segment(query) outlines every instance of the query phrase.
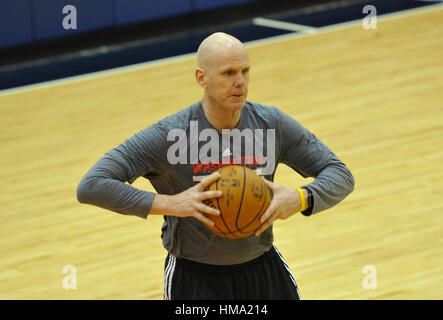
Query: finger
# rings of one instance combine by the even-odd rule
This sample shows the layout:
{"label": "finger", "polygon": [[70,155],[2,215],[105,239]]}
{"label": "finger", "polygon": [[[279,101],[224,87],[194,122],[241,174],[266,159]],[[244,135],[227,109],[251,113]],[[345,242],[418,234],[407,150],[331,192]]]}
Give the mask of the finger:
{"label": "finger", "polygon": [[209,218],[200,213],[196,212],[198,213],[195,213],[194,217],[205,224],[212,227],[215,225],[214,221],[213,221]]}
{"label": "finger", "polygon": [[198,190],[201,191],[205,189],[209,186],[214,182],[220,178],[221,176],[219,172],[214,172],[203,179],[198,185]]}
{"label": "finger", "polygon": [[267,209],[262,215],[260,218],[260,222],[263,223],[267,220],[273,215],[275,210],[275,206],[271,203]]}
{"label": "finger", "polygon": [[265,222],[267,223],[262,224],[255,232],[255,236],[257,236],[257,237],[270,226],[273,222],[274,221],[270,219]]}
{"label": "finger", "polygon": [[270,206],[260,219],[261,223],[262,223],[260,227],[256,230],[255,235],[258,236],[265,230],[275,221],[278,214],[277,213],[274,209]]}
{"label": "finger", "polygon": [[216,216],[220,215],[220,211],[219,210],[206,205],[202,203],[199,203],[194,206],[196,210],[197,210],[200,212],[212,215],[216,215]]}
{"label": "finger", "polygon": [[264,180],[266,185],[271,189],[273,190],[274,188],[274,183],[271,183],[273,182],[266,180],[262,175],[263,180]]}
{"label": "finger", "polygon": [[199,201],[204,201],[204,200],[217,198],[222,196],[222,191],[220,190],[215,190],[213,191],[209,191],[201,192],[197,197]]}

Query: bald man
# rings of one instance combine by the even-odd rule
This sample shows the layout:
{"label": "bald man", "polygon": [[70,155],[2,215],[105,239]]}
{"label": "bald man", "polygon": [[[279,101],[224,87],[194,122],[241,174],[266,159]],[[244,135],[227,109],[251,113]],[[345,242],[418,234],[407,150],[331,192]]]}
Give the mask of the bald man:
{"label": "bald man", "polygon": [[[163,215],[162,241],[167,253],[165,262],[164,299],[301,299],[298,286],[289,267],[273,243],[273,223],[279,219],[286,219],[299,212],[306,216],[326,210],[343,200],[354,189],[354,179],[346,165],[324,144],[294,119],[277,108],[265,106],[247,100],[250,65],[247,50],[239,40],[225,33],[215,33],[204,39],[198,49],[195,77],[204,94],[201,100],[141,131],[104,155],[84,176],[77,189],[77,197],[80,202],[95,205],[122,214],[138,216],[145,219],[150,215]],[[239,239],[229,239],[218,236],[206,226],[214,224],[210,216],[219,215],[219,211],[205,204],[207,200],[222,197],[221,191],[205,191],[206,187],[219,178],[218,167],[239,163],[254,170],[263,177],[274,195],[269,207],[260,218],[262,224],[253,235]],[[304,177],[315,177],[313,182],[295,189],[272,183],[278,163],[285,163]],[[129,184],[141,176],[150,180],[157,193],[136,189]]]}

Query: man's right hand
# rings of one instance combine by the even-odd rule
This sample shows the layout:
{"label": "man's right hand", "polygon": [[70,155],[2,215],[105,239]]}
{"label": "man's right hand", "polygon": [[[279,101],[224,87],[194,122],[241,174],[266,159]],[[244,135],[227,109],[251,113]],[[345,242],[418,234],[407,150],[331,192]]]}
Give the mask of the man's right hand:
{"label": "man's right hand", "polygon": [[204,191],[207,187],[220,178],[219,172],[215,172],[206,177],[200,182],[194,186],[176,195],[165,195],[157,194],[155,197],[149,214],[154,214],[169,215],[181,217],[193,217],[206,224],[209,226],[213,226],[214,222],[205,215],[207,214],[216,216],[220,214],[219,210],[210,207],[203,203],[204,200],[217,198],[222,196],[222,191]]}

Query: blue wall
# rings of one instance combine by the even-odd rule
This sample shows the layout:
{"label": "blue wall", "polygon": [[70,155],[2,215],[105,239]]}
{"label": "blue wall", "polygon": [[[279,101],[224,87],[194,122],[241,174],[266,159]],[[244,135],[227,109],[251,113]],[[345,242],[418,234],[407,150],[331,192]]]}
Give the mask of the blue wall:
{"label": "blue wall", "polygon": [[188,13],[193,9],[191,0],[155,0],[141,1],[115,0],[116,12],[116,21],[118,25],[144,21],[154,19]]}
{"label": "blue wall", "polygon": [[[192,12],[251,2],[257,2],[262,0],[0,0],[0,48],[4,48],[37,41],[70,35],[77,33],[82,33],[107,27],[123,25],[184,14]],[[63,8],[68,5],[75,6],[77,29],[65,29],[62,22],[68,20],[70,11],[63,14]]]}
{"label": "blue wall", "polygon": [[31,5],[31,0],[4,0],[0,2],[0,48],[2,47],[11,46],[33,41],[34,37],[33,30],[33,18]]}

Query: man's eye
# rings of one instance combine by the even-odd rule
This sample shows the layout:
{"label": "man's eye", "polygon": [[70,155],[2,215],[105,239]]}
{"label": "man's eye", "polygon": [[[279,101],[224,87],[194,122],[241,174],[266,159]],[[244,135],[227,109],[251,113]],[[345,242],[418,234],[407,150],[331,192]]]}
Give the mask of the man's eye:
{"label": "man's eye", "polygon": [[229,76],[233,75],[233,71],[225,71],[224,74]]}

